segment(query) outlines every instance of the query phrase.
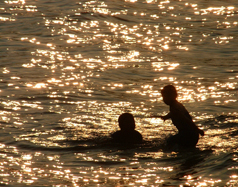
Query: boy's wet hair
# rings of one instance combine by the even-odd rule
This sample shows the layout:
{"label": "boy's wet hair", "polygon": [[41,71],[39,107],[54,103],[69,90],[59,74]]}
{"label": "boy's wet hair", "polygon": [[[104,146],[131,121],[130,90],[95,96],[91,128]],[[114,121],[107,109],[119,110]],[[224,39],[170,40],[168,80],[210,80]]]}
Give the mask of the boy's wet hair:
{"label": "boy's wet hair", "polygon": [[176,97],[177,99],[177,93],[176,88],[172,85],[168,85],[164,87],[161,91],[162,96],[171,97],[175,99]]}
{"label": "boy's wet hair", "polygon": [[122,130],[130,131],[135,129],[135,121],[133,115],[129,113],[124,113],[120,115],[118,119],[119,125],[119,126],[121,129]]}

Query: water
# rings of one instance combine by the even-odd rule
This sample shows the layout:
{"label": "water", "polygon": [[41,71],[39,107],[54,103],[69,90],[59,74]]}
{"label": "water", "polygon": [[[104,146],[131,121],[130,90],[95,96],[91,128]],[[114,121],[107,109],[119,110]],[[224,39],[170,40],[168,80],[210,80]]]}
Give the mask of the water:
{"label": "water", "polygon": [[[70,0],[66,1],[46,0],[37,1],[25,0],[6,0],[0,2],[0,96],[0,110],[1,114],[0,125],[0,185],[23,186],[161,186],[238,186],[238,126],[237,100],[238,94],[238,52],[237,48],[238,30],[238,2],[234,0],[221,1],[189,0],[164,1],[154,0],[86,1]],[[174,84],[179,92],[179,99],[186,107],[199,127],[205,131],[205,136],[200,139],[195,151],[167,151],[164,145],[166,138],[177,131],[169,120],[165,122],[157,118],[148,118],[154,114],[166,114],[169,108],[162,101],[160,91],[166,84]],[[122,112],[131,112],[135,117],[137,130],[143,135],[144,141],[143,145],[127,146],[117,146],[110,143],[110,134],[118,130],[117,119]]]}

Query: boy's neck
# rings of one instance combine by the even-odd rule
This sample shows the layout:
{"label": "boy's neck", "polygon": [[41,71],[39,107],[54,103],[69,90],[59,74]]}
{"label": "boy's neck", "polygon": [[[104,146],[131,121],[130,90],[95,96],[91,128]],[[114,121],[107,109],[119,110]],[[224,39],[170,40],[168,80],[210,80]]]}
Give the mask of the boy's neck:
{"label": "boy's neck", "polygon": [[171,100],[169,104],[171,106],[177,103],[178,102],[175,98],[175,100]]}

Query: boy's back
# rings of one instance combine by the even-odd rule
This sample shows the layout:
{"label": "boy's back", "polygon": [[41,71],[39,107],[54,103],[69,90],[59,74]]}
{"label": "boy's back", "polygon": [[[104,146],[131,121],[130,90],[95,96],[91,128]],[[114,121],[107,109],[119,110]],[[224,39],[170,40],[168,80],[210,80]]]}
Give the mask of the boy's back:
{"label": "boy's back", "polygon": [[184,106],[180,103],[176,101],[171,105],[170,106],[171,119],[173,123],[177,128],[180,132],[181,131],[188,129],[186,130],[191,130],[196,129],[196,126],[192,120],[192,118]]}

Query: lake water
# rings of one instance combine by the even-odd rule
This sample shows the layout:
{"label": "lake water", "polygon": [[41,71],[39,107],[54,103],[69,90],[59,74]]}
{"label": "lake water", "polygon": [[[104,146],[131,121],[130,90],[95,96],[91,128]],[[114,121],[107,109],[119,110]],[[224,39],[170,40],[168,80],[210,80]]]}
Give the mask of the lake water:
{"label": "lake water", "polygon": [[[238,186],[238,23],[238,1],[234,0],[160,0],[81,0],[1,0],[0,5],[0,112],[0,184],[14,186],[170,186]],[[195,150],[177,152],[166,150],[164,141],[172,134],[177,132],[170,120],[164,122],[158,118],[150,118],[151,115],[165,115],[170,108],[163,103],[160,92],[161,88],[168,84],[174,84],[179,94],[178,100],[184,104],[199,127],[205,131],[205,136],[200,139]],[[131,112],[135,117],[137,130],[142,134],[144,141],[141,145],[127,146],[110,144],[110,135],[119,129],[117,119],[124,112]]]}

